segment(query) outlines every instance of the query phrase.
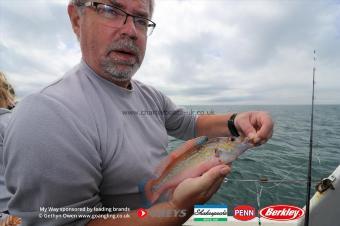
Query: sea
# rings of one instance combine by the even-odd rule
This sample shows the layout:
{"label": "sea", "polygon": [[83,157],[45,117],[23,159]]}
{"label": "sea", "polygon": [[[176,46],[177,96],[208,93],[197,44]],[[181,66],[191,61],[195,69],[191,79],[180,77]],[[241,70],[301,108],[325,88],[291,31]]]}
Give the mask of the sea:
{"label": "sea", "polygon": [[[268,111],[272,117],[275,124],[273,136],[267,143],[246,152],[233,162],[232,167],[232,172],[228,175],[220,188],[208,202],[210,204],[227,204],[229,213],[232,213],[233,208],[239,205],[251,205],[257,210],[269,205],[280,204],[288,204],[303,207],[306,201],[306,181],[307,179],[311,124],[311,106],[305,105],[298,105],[290,106],[286,105],[268,106],[248,106],[209,106],[206,105],[202,106],[183,106],[187,112],[191,112],[194,114],[222,114],[228,112],[259,111]],[[313,149],[312,174],[312,182],[311,197],[315,192],[315,186],[321,179],[329,176],[336,168],[340,163],[340,105],[314,105]],[[171,152],[184,142],[170,136],[170,140],[167,151]],[[269,180],[267,182],[259,182],[260,178]]]}

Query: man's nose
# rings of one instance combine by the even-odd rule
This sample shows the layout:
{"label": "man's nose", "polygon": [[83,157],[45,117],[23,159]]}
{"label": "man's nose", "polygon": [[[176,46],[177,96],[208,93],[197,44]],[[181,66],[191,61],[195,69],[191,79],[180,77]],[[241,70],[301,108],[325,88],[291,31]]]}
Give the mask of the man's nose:
{"label": "man's nose", "polygon": [[132,39],[137,39],[137,33],[136,28],[134,22],[134,18],[132,16],[128,15],[127,15],[123,24],[121,28],[122,34],[123,35],[129,36]]}

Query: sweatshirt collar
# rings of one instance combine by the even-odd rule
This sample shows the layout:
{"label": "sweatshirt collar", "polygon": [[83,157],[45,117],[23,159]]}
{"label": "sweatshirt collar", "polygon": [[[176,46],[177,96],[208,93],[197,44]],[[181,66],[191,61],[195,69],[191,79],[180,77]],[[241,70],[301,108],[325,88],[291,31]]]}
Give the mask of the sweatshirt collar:
{"label": "sweatshirt collar", "polygon": [[84,59],[82,59],[80,63],[80,70],[84,71],[86,74],[109,85],[110,86],[112,86],[112,88],[120,90],[121,92],[128,93],[133,93],[134,91],[134,81],[131,79],[130,85],[131,89],[127,89],[117,85],[114,83],[104,78],[99,75],[86,63]]}

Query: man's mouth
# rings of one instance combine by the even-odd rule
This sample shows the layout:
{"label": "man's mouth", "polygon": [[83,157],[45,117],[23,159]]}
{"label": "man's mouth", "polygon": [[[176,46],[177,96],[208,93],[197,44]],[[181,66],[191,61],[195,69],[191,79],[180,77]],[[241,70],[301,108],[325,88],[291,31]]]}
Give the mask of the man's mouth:
{"label": "man's mouth", "polygon": [[112,51],[114,51],[114,52],[124,55],[136,56],[137,54],[134,52],[128,49],[117,49]]}
{"label": "man's mouth", "polygon": [[110,51],[109,55],[116,60],[131,64],[133,64],[137,62],[138,60],[137,54],[133,51],[128,49],[116,49],[111,51]]}

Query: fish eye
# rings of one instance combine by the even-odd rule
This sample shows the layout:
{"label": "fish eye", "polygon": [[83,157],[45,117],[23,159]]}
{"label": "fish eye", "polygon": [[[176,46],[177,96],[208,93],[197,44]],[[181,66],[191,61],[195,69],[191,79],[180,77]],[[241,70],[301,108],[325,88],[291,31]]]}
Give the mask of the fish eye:
{"label": "fish eye", "polygon": [[230,140],[232,141],[235,141],[235,138],[233,137],[232,136]]}

